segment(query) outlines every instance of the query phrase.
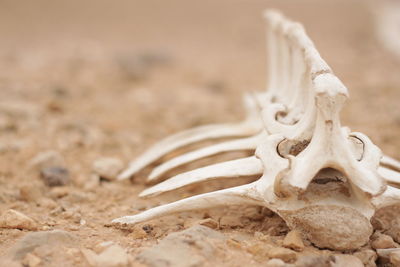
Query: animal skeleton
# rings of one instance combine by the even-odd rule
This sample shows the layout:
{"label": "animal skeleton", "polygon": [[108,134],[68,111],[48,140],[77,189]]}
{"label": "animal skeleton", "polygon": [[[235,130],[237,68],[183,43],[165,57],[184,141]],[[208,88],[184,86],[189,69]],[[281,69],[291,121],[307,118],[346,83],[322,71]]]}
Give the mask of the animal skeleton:
{"label": "animal skeleton", "polygon": [[348,96],[348,91],[321,57],[301,25],[287,19],[278,12],[269,10],[264,13],[267,24],[269,78],[268,91],[248,94],[244,98],[248,116],[242,123],[201,126],[173,135],[156,144],[131,164],[129,168],[120,175],[119,180],[126,179],[171,151],[204,140],[230,137],[235,139],[210,146],[181,155],[166,162],[155,168],[147,181],[158,181],[163,174],[172,169],[198,159],[224,152],[242,150],[255,150],[255,154],[250,157],[214,164],[177,175],[143,191],[141,197],[153,196],[185,186],[223,177],[262,175],[258,180],[249,184],[198,195],[147,210],[139,214],[115,219],[112,223],[134,224],[179,212],[239,204],[261,205],[274,211],[284,219],[290,228],[300,229],[307,238],[318,246],[341,250],[358,248],[367,242],[372,232],[372,227],[369,221],[377,209],[400,202],[400,162],[383,155],[365,134],[350,131],[348,127],[341,127],[339,113]]}

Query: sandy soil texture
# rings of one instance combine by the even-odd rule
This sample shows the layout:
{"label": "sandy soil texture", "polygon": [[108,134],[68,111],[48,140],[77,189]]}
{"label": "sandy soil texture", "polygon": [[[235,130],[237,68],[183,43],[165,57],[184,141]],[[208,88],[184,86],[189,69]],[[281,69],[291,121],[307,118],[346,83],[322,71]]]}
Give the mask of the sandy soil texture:
{"label": "sandy soil texture", "polygon": [[[368,135],[386,154],[400,159],[400,59],[384,49],[375,34],[374,3],[360,0],[321,1],[313,0],[285,1],[242,0],[196,1],[173,0],[169,1],[142,0],[130,1],[40,1],[21,3],[14,1],[0,1],[0,158],[0,216],[11,209],[22,213],[34,220],[33,230],[0,228],[0,265],[7,266],[152,266],[263,266],[273,258],[279,258],[289,264],[300,266],[330,266],[331,262],[356,261],[333,251],[317,249],[305,240],[302,252],[281,248],[289,229],[279,217],[257,207],[230,207],[167,217],[126,229],[118,229],[106,226],[113,218],[135,213],[157,205],[195,194],[244,183],[246,179],[218,182],[187,188],[152,199],[138,199],[137,194],[146,187],[144,180],[149,170],[145,170],[130,181],[118,182],[100,178],[93,173],[93,162],[106,156],[120,160],[124,166],[153,143],[167,135],[191,127],[208,123],[239,121],[244,115],[241,98],[245,91],[264,90],[266,82],[265,35],[261,13],[266,8],[279,8],[291,18],[302,22],[325,60],[349,89],[351,97],[342,114],[343,124]],[[47,167],[61,167],[70,175],[61,182],[62,186],[51,186],[45,183],[40,174]],[[359,251],[344,253],[357,256],[372,267],[376,254],[369,244]],[[178,169],[176,173],[209,163],[234,158],[239,154],[229,154],[215,157]],[[25,238],[36,231],[63,230],[50,236]],[[276,259],[272,266],[282,266],[283,262]],[[400,245],[391,240],[393,247]]]}

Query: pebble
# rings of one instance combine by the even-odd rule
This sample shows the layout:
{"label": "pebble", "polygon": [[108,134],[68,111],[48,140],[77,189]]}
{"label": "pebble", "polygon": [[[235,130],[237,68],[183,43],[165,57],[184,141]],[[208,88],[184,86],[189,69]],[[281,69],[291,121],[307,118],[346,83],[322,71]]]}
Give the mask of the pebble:
{"label": "pebble", "polygon": [[41,177],[45,184],[50,187],[61,186],[67,185],[70,181],[70,177],[68,169],[61,167],[48,167],[41,170]]}
{"label": "pebble", "polygon": [[297,253],[292,250],[286,248],[278,247],[272,247],[272,248],[268,250],[268,256],[271,258],[275,258],[283,260],[285,262],[294,262],[297,258]]}
{"label": "pebble", "polygon": [[215,220],[211,218],[205,218],[207,219],[203,219],[197,222],[199,223],[197,224],[208,227],[212,229],[217,229],[219,226],[218,222]]}
{"label": "pebble", "polygon": [[107,248],[99,254],[97,254],[93,251],[88,249],[82,249],[82,253],[85,257],[90,266],[95,267],[120,267],[129,266],[129,257],[125,250],[121,246],[117,245],[112,245]]}
{"label": "pebble", "polygon": [[286,263],[280,259],[272,259],[268,261],[267,262],[265,266],[268,267],[285,267],[286,265]]}
{"label": "pebble", "polygon": [[32,168],[39,169],[37,170],[53,166],[63,166],[64,164],[64,160],[60,153],[56,151],[51,150],[49,151],[42,152],[38,154],[29,162],[29,166]]}
{"label": "pebble", "polygon": [[353,254],[355,256],[359,258],[366,267],[376,267],[376,261],[378,256],[377,256],[376,252],[370,249],[363,249],[365,250],[358,251]]}
{"label": "pebble", "polygon": [[351,255],[339,254],[333,256],[333,260],[331,262],[331,267],[345,267],[349,266],[354,267],[364,267],[364,265],[360,259],[356,257]]}
{"label": "pebble", "polygon": [[395,251],[391,253],[390,254],[389,259],[390,257],[390,262],[396,267],[400,267],[400,251]]}
{"label": "pebble", "polygon": [[373,237],[372,236],[373,240],[371,243],[372,248],[376,249],[380,249],[395,248],[396,246],[396,244],[391,236],[390,236],[383,234],[376,232]]}
{"label": "pebble", "polygon": [[148,235],[148,233],[142,228],[144,227],[137,227],[135,226],[132,230],[132,232],[127,236],[134,239],[142,239],[147,237]]}
{"label": "pebble", "polygon": [[16,243],[11,249],[11,254],[14,260],[20,260],[24,258],[26,254],[32,252],[36,248],[45,245],[53,246],[61,244],[62,245],[72,245],[76,242],[77,238],[70,233],[62,230],[54,230],[52,231],[45,231],[30,233],[27,234],[16,242]]}
{"label": "pebble", "polygon": [[50,196],[53,198],[62,198],[66,196],[70,193],[70,188],[66,187],[55,187],[50,190]]}
{"label": "pebble", "polygon": [[205,218],[207,219],[198,220],[192,219],[194,220],[185,220],[184,224],[184,228],[189,228],[195,225],[200,225],[208,227],[212,229],[217,229],[219,226],[218,222],[215,220],[211,218]]}
{"label": "pebble", "polygon": [[22,261],[22,265],[28,267],[38,267],[41,263],[42,262],[40,258],[35,255],[31,253],[27,253],[23,260]]}
{"label": "pebble", "polygon": [[141,252],[138,256],[137,260],[148,266],[204,266],[207,259],[209,264],[218,252],[217,251],[217,243],[221,246],[226,242],[227,238],[221,233],[204,226],[197,225],[180,232],[172,233],[163,239],[156,245]]}
{"label": "pebble", "polygon": [[262,262],[269,259],[270,258],[268,254],[270,249],[272,249],[272,246],[269,245],[264,243],[265,242],[258,242],[250,245],[246,248],[247,252],[248,252],[253,255],[255,260],[261,262]]}
{"label": "pebble", "polygon": [[116,158],[101,158],[93,162],[93,164],[92,168],[93,172],[100,176],[101,178],[109,180],[115,180],[117,177],[119,173],[123,168],[124,166],[121,160],[120,160]]}
{"label": "pebble", "polygon": [[34,220],[22,213],[12,209],[9,209],[2,214],[0,218],[0,228],[20,229],[31,230],[36,230],[38,227],[38,225]]}
{"label": "pebble", "polygon": [[283,241],[283,246],[297,251],[302,251],[304,248],[304,244],[302,240],[301,233],[297,230],[291,230],[286,236]]}
{"label": "pebble", "polygon": [[40,185],[36,184],[25,184],[27,185],[22,185],[19,189],[20,196],[21,200],[29,202],[33,201],[34,202],[38,201],[43,195],[43,194],[41,191]]}

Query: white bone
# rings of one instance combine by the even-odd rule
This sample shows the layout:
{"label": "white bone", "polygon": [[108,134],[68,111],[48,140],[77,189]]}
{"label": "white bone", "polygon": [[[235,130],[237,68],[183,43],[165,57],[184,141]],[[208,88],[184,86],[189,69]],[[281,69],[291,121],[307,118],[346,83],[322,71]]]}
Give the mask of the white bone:
{"label": "white bone", "polygon": [[381,160],[381,164],[395,170],[400,171],[400,162],[395,159],[392,158],[386,155],[384,155]]}
{"label": "white bone", "polygon": [[190,129],[168,137],[154,145],[138,158],[130,163],[130,166],[123,172],[119,175],[118,179],[121,180],[129,178],[142,169],[169,153],[175,150],[194,143],[210,139],[249,136],[259,132],[261,128],[261,122],[258,117],[259,109],[256,105],[257,105],[251,96],[246,96],[244,100],[247,113],[247,118],[243,122],[234,124],[221,124],[202,126]]}
{"label": "white bone", "polygon": [[265,133],[263,133],[258,135],[250,137],[226,142],[207,147],[191,152],[182,155],[174,158],[162,164],[155,168],[149,176],[148,181],[154,181],[162,175],[170,170],[193,161],[210,156],[225,152],[244,150],[254,150],[261,139]]}
{"label": "white bone", "polygon": [[177,175],[163,182],[149,188],[140,193],[139,197],[145,197],[154,196],[166,192],[180,188],[184,186],[214,179],[229,177],[238,177],[260,175],[263,173],[262,163],[256,157],[252,156],[247,158],[239,159],[225,162],[211,165],[191,171]]}
{"label": "white bone", "polygon": [[[114,223],[138,223],[179,212],[210,208],[223,205],[254,204],[267,207],[281,216],[291,228],[299,228],[317,246],[343,250],[356,249],[367,243],[373,229],[370,220],[376,209],[400,202],[400,193],[400,163],[387,156],[382,157],[380,149],[371,142],[368,137],[340,125],[339,113],[348,97],[347,89],[333,73],[316,49],[300,24],[291,22],[277,12],[269,11],[264,14],[268,25],[269,84],[267,92],[247,96],[248,116],[245,122],[228,126],[208,126],[193,129],[166,139],[151,149],[141,158],[122,174],[120,178],[125,178],[174,149],[202,140],[224,137],[242,136],[247,137],[218,144],[179,156],[161,165],[153,171],[150,180],[156,179],[169,170],[197,159],[227,151],[252,149],[256,147],[255,156],[211,165],[180,174],[143,191],[140,196],[153,196],[189,185],[213,179],[263,174],[258,180],[249,184],[199,195],[150,209],[142,213],[113,220]],[[316,220],[324,223],[317,227],[311,226]],[[329,239],[326,232],[332,233]]]}
{"label": "white bone", "polygon": [[387,182],[392,183],[399,184],[400,186],[400,172],[395,171],[384,167],[379,167],[378,170],[378,172]]}
{"label": "white bone", "polygon": [[180,212],[198,210],[217,207],[220,206],[224,206],[228,203],[231,205],[239,205],[243,204],[258,205],[262,203],[258,196],[253,196],[254,188],[254,184],[248,184],[242,186],[221,190],[209,193],[202,194],[181,200],[168,204],[156,207],[136,215],[123,217],[113,220],[112,223],[132,224],[146,221],[157,218],[157,217],[169,215]]}

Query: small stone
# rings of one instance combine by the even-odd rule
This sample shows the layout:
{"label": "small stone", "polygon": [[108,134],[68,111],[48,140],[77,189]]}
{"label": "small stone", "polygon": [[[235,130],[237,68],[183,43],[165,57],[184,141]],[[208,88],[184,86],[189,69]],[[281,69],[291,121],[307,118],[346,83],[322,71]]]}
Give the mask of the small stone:
{"label": "small stone", "polygon": [[112,245],[99,254],[97,254],[93,251],[88,249],[82,249],[82,253],[85,257],[90,266],[97,267],[120,267],[129,266],[129,259],[128,255],[122,247],[118,245]]}
{"label": "small stone", "polygon": [[2,214],[0,218],[0,228],[21,229],[32,230],[36,230],[38,227],[37,223],[34,220],[27,216],[22,213],[12,209],[9,209]]}
{"label": "small stone", "polygon": [[228,243],[226,244],[232,248],[237,249],[241,249],[242,247],[240,242],[236,240],[232,239],[228,239],[226,242]]}
{"label": "small stone", "polygon": [[236,216],[225,216],[221,218],[219,222],[220,227],[225,228],[239,228],[243,227],[243,223],[241,222],[240,217]]}
{"label": "small stone", "polygon": [[70,181],[69,172],[66,168],[60,167],[48,167],[41,170],[41,177],[45,184],[50,187],[61,186],[67,185]]}
{"label": "small stone", "polygon": [[283,241],[283,246],[297,251],[302,251],[304,248],[304,244],[302,240],[301,234],[300,232],[296,230],[291,230],[286,236]]}
{"label": "small stone", "polygon": [[342,267],[346,266],[357,267],[364,267],[364,265],[360,259],[356,257],[351,255],[339,254],[333,256],[333,260],[331,260],[331,267]]}
{"label": "small stone", "polygon": [[94,173],[98,174],[101,178],[109,180],[115,180],[117,177],[119,173],[123,168],[124,166],[121,160],[114,158],[102,158],[95,161],[94,162],[92,168]]}
{"label": "small stone", "polygon": [[204,226],[197,225],[180,232],[172,233],[163,239],[156,245],[143,251],[138,255],[137,260],[149,266],[204,266],[207,260],[207,265],[212,266],[212,260],[217,255],[218,247],[224,245],[226,241],[226,237],[219,232]]}
{"label": "small stone", "polygon": [[393,238],[387,235],[383,234],[377,232],[377,233],[374,234],[372,243],[371,244],[372,248],[377,249],[381,249],[394,248],[396,247],[396,243],[394,242]]}
{"label": "small stone", "polygon": [[58,205],[54,200],[45,197],[41,198],[40,198],[37,202],[39,206],[44,207],[51,210],[52,210],[59,206]]}
{"label": "small stone", "polygon": [[55,230],[51,231],[45,231],[39,232],[29,233],[17,241],[15,245],[11,248],[11,254],[14,260],[23,259],[27,253],[32,252],[35,248],[46,245],[51,246],[60,245],[73,245],[76,241],[76,237],[69,233],[65,231],[61,230]]}
{"label": "small stone", "polygon": [[272,250],[272,246],[269,245],[262,242],[256,242],[258,243],[254,243],[247,247],[246,250],[253,255],[255,260],[261,262],[262,262],[269,259],[268,253],[271,248]]}
{"label": "small stone", "polygon": [[395,267],[399,267],[400,265],[400,251],[396,251],[394,252],[393,252],[388,255],[390,255],[389,258],[390,256],[390,261]]}
{"label": "small stone", "polygon": [[286,266],[286,263],[280,259],[272,259],[268,261],[265,266],[268,267],[282,267]]}
{"label": "small stone", "polygon": [[198,221],[198,224],[204,226],[208,227],[212,229],[217,229],[219,226],[217,221],[211,218],[206,218],[208,219],[205,219]]}
{"label": "small stone", "polygon": [[134,227],[132,231],[132,232],[127,236],[134,239],[142,239],[147,237],[148,235],[148,233],[142,228],[144,227]]}
{"label": "small stone", "polygon": [[376,267],[376,261],[378,256],[377,256],[376,252],[370,249],[363,249],[365,250],[358,251],[353,254],[355,256],[359,258],[366,267]]}
{"label": "small stone", "polygon": [[[334,258],[330,255],[324,254],[310,254],[306,253],[308,254],[299,254],[299,257],[296,262],[295,266],[298,267],[312,267],[316,266],[321,267],[332,267],[331,264],[331,260]],[[349,266],[342,266],[345,267],[351,267]]]}
{"label": "small stone", "polygon": [[29,165],[33,168],[37,169],[41,169],[53,166],[63,166],[64,164],[64,160],[60,153],[56,151],[48,151],[42,152],[36,155],[29,163]]}
{"label": "small stone", "polygon": [[36,267],[40,265],[41,261],[41,259],[35,255],[31,253],[27,253],[23,260],[22,261],[23,266],[32,267]]}
{"label": "small stone", "polygon": [[277,258],[282,260],[285,262],[294,262],[297,258],[297,253],[292,250],[286,248],[278,247],[272,247],[268,252],[268,256],[271,258]]}
{"label": "small stone", "polygon": [[107,248],[115,244],[114,243],[113,241],[105,241],[107,242],[103,242],[96,244],[96,245],[93,249],[93,251],[97,253],[97,254],[101,253]]}
{"label": "small stone", "polygon": [[67,187],[56,187],[51,189],[50,194],[52,198],[61,198],[66,196],[70,193],[70,189]]}
{"label": "small stone", "polygon": [[41,198],[43,195],[40,189],[40,187],[39,185],[31,184],[25,184],[27,185],[23,185],[19,188],[20,194],[20,196],[21,200],[29,202],[31,201],[35,201],[34,202]]}

